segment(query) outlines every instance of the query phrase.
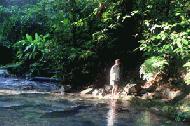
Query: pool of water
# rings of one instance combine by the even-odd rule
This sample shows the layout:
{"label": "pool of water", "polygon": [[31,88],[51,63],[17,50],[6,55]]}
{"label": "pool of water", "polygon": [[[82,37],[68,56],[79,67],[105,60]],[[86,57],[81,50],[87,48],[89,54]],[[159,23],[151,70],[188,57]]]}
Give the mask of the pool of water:
{"label": "pool of water", "polygon": [[[69,95],[64,95],[64,96],[52,94],[50,92],[59,90],[59,86],[55,83],[38,82],[15,78],[6,76],[0,76],[0,122],[0,126],[188,126],[188,124],[178,123],[171,120],[165,117],[160,116],[149,111],[141,108],[135,107],[128,102],[123,103],[113,100],[109,100],[81,99],[80,97]],[[0,75],[5,75],[3,74],[7,72],[0,72]]]}
{"label": "pool of water", "polygon": [[117,101],[111,100],[97,101],[77,99],[71,98],[66,96],[61,98],[56,97],[49,94],[20,94],[22,95],[8,96],[4,95],[0,97],[0,126],[187,126],[187,124],[177,123],[170,120],[166,118],[162,117],[143,109],[139,108],[135,108],[128,104],[118,103]]}

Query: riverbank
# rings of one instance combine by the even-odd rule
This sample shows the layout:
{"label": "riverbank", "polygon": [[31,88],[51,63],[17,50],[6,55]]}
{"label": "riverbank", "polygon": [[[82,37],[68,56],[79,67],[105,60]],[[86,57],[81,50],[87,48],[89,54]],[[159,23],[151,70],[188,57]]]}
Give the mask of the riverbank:
{"label": "riverbank", "polygon": [[155,85],[151,85],[147,86],[146,83],[144,85],[140,84],[127,84],[126,86],[120,87],[118,94],[119,95],[115,98],[112,97],[110,92],[110,88],[106,87],[98,89],[92,88],[88,88],[84,90],[83,90],[79,93],[81,98],[90,98],[103,100],[116,99],[122,102],[129,102],[133,106],[140,106],[148,110],[153,111],[153,112],[169,118],[173,120],[184,122],[190,122],[190,95],[189,90],[190,90],[189,86],[185,85],[181,85],[177,87],[170,84]]}

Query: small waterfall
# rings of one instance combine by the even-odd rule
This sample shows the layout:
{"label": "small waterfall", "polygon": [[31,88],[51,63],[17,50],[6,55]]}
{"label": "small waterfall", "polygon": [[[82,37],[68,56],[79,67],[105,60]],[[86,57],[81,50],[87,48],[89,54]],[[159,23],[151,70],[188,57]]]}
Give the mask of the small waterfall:
{"label": "small waterfall", "polygon": [[[46,92],[50,92],[56,90],[58,90],[59,89],[58,84],[58,82],[53,82],[49,81],[51,82],[45,81],[34,81],[29,78],[31,78],[30,75],[26,75],[26,76],[25,80],[24,78],[19,78],[11,76],[6,69],[0,69],[0,90],[14,90],[19,92],[20,91],[35,91]],[[63,92],[65,91],[62,88]]]}

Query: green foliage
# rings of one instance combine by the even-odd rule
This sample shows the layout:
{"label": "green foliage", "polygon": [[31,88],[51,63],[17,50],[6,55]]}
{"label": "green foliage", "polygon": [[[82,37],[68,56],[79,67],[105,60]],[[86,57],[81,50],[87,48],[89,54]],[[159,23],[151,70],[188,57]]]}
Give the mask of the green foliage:
{"label": "green foliage", "polygon": [[164,57],[168,60],[169,66],[168,75],[172,77],[172,76],[179,75],[179,73],[175,73],[181,70],[182,64],[187,61],[190,57],[190,43],[189,39],[190,33],[189,29],[190,25],[189,14],[189,10],[190,2],[186,0],[179,1],[179,0],[175,1],[171,0],[157,0],[153,1],[151,0],[147,0],[146,2],[138,0],[137,0],[135,5],[138,12],[140,16],[143,20],[140,22],[143,27],[141,27],[140,32],[143,32],[142,33],[139,50],[143,51],[144,55],[149,57],[154,56],[159,56]]}
{"label": "green foliage", "polygon": [[24,39],[19,41],[14,44],[15,49],[17,50],[17,58],[22,61],[25,62],[23,61],[31,60],[35,61],[36,59],[40,57],[40,59],[44,57],[47,52],[48,54],[48,49],[46,48],[47,42],[47,38],[49,35],[44,36],[42,35],[38,35],[36,32],[34,39],[33,38],[33,37],[27,34],[26,33],[26,37]]}
{"label": "green foliage", "polygon": [[25,64],[25,65],[30,67],[31,71],[35,72],[34,71],[34,69],[40,68],[37,66],[42,66],[38,63],[40,63],[42,64],[47,58],[49,52],[48,45],[48,44],[52,41],[48,40],[49,35],[42,36],[44,35],[39,35],[36,33],[34,37],[30,36],[31,35],[26,34],[26,37],[24,39],[17,42],[13,45],[13,46],[17,52],[18,63],[19,62]]}
{"label": "green foliage", "polygon": [[183,102],[179,104],[179,103],[175,105],[165,105],[162,107],[161,108],[162,111],[167,114],[171,116],[171,117],[177,121],[187,121],[189,119],[190,115],[189,106],[188,104],[183,104],[185,103],[183,100]]}
{"label": "green foliage", "polygon": [[190,83],[190,62],[188,62],[182,66],[186,69],[186,74],[184,78],[185,83],[189,85]]}
{"label": "green foliage", "polygon": [[[1,11],[1,22],[2,26],[0,29],[0,42],[7,42],[10,48],[13,44],[17,54],[15,60],[28,66],[27,70],[46,66],[45,62],[49,63],[48,68],[61,71],[62,75],[59,76],[67,76],[72,81],[74,74],[78,73],[82,76],[84,75],[91,76],[96,74],[96,70],[105,66],[105,65],[116,57],[125,56],[127,51],[128,51],[125,46],[120,46],[119,35],[115,35],[122,25],[126,20],[126,14],[122,12],[126,9],[122,8],[123,0],[116,1],[108,0],[97,1],[99,0],[91,1],[87,0],[81,1],[82,0],[77,1],[57,0],[52,1],[46,0],[36,1],[36,4],[28,4],[9,6],[1,6],[0,13]],[[44,42],[43,36],[33,38],[32,36],[39,36],[34,33],[43,34],[50,34],[48,42]],[[108,57],[106,56],[112,52],[116,52],[121,47],[122,53],[115,53]],[[103,9],[99,6],[100,4],[104,5]],[[104,57],[107,57],[106,62]]]}
{"label": "green foliage", "polygon": [[46,16],[43,9],[40,5],[26,5],[28,4],[21,6],[16,5],[12,6],[5,7],[7,6],[0,6],[0,13],[1,17],[0,24],[1,25],[0,32],[0,43],[4,43],[9,46],[10,46],[20,39],[28,33],[33,35],[36,33],[45,34],[44,32],[47,28],[47,26],[45,20],[47,20]]}
{"label": "green foliage", "polygon": [[[190,49],[189,44],[190,44],[189,39],[190,32],[188,28],[189,26],[190,20],[183,20],[182,22],[173,24],[163,23],[160,25],[155,24],[150,28],[149,29],[150,34],[146,34],[145,36],[146,40],[141,40],[141,44],[140,49],[146,52],[147,55],[161,55],[168,54],[171,56],[183,59],[189,58]],[[178,32],[177,29],[179,30],[179,27],[184,28]],[[147,20],[146,24],[147,26],[150,25]]]}
{"label": "green foliage", "polygon": [[168,62],[162,57],[158,57],[158,56],[156,57],[150,57],[149,59],[145,60],[145,62],[141,65],[140,70],[140,75],[142,75],[142,77],[144,80],[148,80],[152,78],[155,74],[162,72],[164,72],[164,70],[168,64]]}
{"label": "green foliage", "polygon": [[183,100],[174,107],[172,108],[176,109],[171,114],[175,119],[177,121],[188,121],[190,117],[190,108],[189,110],[190,104],[189,99],[183,99]]}
{"label": "green foliage", "polygon": [[[187,0],[180,1],[159,0],[148,0],[144,1],[140,0],[136,0],[132,1],[128,0],[96,0],[92,1],[86,0],[40,0],[33,4],[28,4],[9,6],[0,6],[0,26],[0,44],[2,44],[15,49],[16,55],[15,61],[21,62],[27,66],[26,71],[30,70],[39,74],[42,69],[52,69],[56,71],[61,71],[60,77],[65,77],[71,83],[77,83],[83,76],[85,81],[87,79],[85,78],[94,79],[99,69],[102,69],[108,66],[114,59],[119,57],[129,64],[128,57],[126,56],[136,53],[134,49],[140,45],[139,49],[141,50],[144,55],[151,58],[145,61],[141,68],[141,74],[143,74],[144,79],[148,79],[156,73],[162,71],[168,64],[170,67],[173,62],[172,58],[182,62],[181,65],[189,59],[190,49],[189,37],[190,35],[189,26],[190,22],[188,13],[188,9],[190,5]],[[160,57],[168,56],[167,61]],[[49,36],[42,36],[49,34]]]}

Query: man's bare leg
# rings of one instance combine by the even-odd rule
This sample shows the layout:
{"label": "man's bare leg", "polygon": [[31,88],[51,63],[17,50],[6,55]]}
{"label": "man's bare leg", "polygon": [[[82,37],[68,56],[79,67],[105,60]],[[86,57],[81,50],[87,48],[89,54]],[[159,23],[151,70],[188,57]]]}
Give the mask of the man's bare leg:
{"label": "man's bare leg", "polygon": [[116,86],[112,85],[112,99],[114,96],[114,91],[115,87]]}
{"label": "man's bare leg", "polygon": [[117,92],[118,86],[117,83],[114,87],[114,98],[118,97],[117,96]]}

